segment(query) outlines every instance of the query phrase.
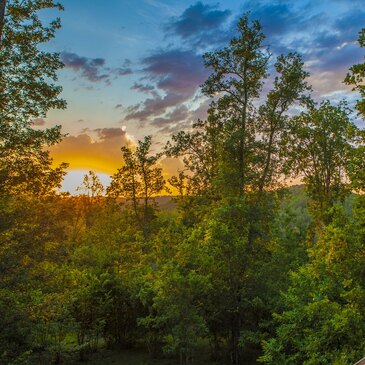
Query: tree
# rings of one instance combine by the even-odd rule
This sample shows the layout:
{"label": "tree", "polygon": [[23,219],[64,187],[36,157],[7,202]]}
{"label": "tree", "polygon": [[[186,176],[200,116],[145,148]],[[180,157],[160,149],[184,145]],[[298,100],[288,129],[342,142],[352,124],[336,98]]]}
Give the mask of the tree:
{"label": "tree", "polygon": [[52,160],[48,152],[45,148],[59,141],[61,137],[60,127],[57,127],[45,130],[36,130],[28,126],[22,126],[15,124],[10,126],[5,123],[0,123],[0,129],[5,133],[0,133],[0,194],[31,194],[37,196],[41,196],[54,193],[55,189],[60,187],[62,179],[66,172],[64,171],[68,164],[64,162],[54,169],[52,166]]}
{"label": "tree", "polygon": [[[165,263],[159,272],[154,275],[154,281],[150,283],[152,292],[152,304],[150,310],[150,315],[139,320],[139,324],[152,331],[157,329],[162,337],[163,347],[164,352],[176,354],[180,356],[180,364],[188,364],[194,362],[194,358],[196,354],[197,341],[205,335],[207,330],[202,314],[204,310],[204,297],[209,288],[209,283],[206,277],[200,275],[193,270],[187,270],[174,261],[170,261]],[[143,290],[141,294],[143,300]]]}
{"label": "tree", "polygon": [[104,188],[99,178],[95,172],[89,170],[88,174],[85,174],[81,185],[77,189],[77,190],[85,193],[78,197],[80,207],[84,210],[83,215],[85,219],[86,226],[89,228],[94,214],[95,213],[102,208]]}
{"label": "tree", "polygon": [[365,315],[363,304],[365,298],[364,283],[364,201],[363,196],[358,196],[353,207],[353,217],[349,217],[344,211],[342,207],[336,206],[333,213],[334,219],[321,233],[316,245],[308,250],[310,260],[308,264],[302,266],[291,275],[291,284],[289,289],[285,292],[283,300],[284,308],[274,316],[277,325],[275,335],[270,339],[264,342],[264,355],[261,359],[263,363],[288,365],[293,364],[316,365],[335,364],[342,365],[353,364],[363,356]]}
{"label": "tree", "polygon": [[165,182],[162,175],[162,170],[157,164],[161,154],[151,155],[150,150],[152,142],[152,137],[148,136],[142,141],[138,141],[138,145],[134,152],[131,148],[123,146],[121,149],[125,165],[121,168],[112,177],[111,183],[107,190],[108,195],[113,197],[120,198],[131,201],[135,217],[143,230],[144,235],[146,238],[149,228],[149,223],[154,214],[151,202],[157,194],[159,194],[164,188]]}
{"label": "tree", "polygon": [[[201,246],[208,250],[201,255],[202,260],[194,269],[204,267],[206,276],[210,277],[213,289],[207,295],[205,320],[217,353],[222,339],[227,342],[231,363],[249,361],[256,356],[265,331],[260,328],[260,322],[269,320],[272,307],[276,299],[269,298],[266,274],[270,263],[274,216],[279,207],[277,196],[273,190],[277,185],[283,168],[280,159],[282,152],[282,138],[290,122],[289,109],[303,98],[303,93],[309,88],[305,80],[308,74],[303,68],[301,57],[296,54],[279,56],[275,65],[276,77],[264,103],[259,107],[262,86],[267,74],[268,63],[270,55],[267,48],[263,46],[264,37],[259,22],[250,22],[246,15],[240,19],[237,29],[239,34],[223,49],[204,55],[205,65],[212,69],[212,74],[202,86],[202,91],[208,96],[214,98],[209,108],[207,121],[198,121],[191,132],[181,132],[174,136],[168,150],[175,156],[182,156],[187,170],[186,177],[195,195],[209,197],[204,201],[196,198],[192,215],[199,211],[191,241],[198,241],[192,251]],[[172,182],[181,189],[182,176]],[[201,207],[202,202],[205,206],[205,211]]]}
{"label": "tree", "polygon": [[[196,196],[208,195],[212,196],[217,194],[214,190],[214,180],[217,176],[219,167],[219,154],[221,145],[222,133],[222,124],[213,107],[208,110],[209,115],[206,121],[198,120],[192,127],[192,132],[181,131],[172,137],[172,141],[168,142],[165,148],[168,156],[175,157],[182,157],[185,169],[187,172],[172,180],[174,186],[180,191],[181,195],[185,193]],[[187,180],[183,190],[181,184],[182,178]]]}
{"label": "tree", "polygon": [[91,198],[91,200],[97,199],[98,198],[102,195],[104,191],[104,187],[96,173],[92,171],[89,171],[88,174],[84,175],[83,181],[81,186],[77,188],[78,191],[82,191],[86,193],[87,197]]}
{"label": "tree", "polygon": [[[348,85],[352,85],[354,91],[358,91],[362,99],[357,102],[356,107],[359,113],[365,118],[365,87],[364,83],[365,77],[365,62],[363,63],[359,63],[352,66],[349,71],[344,81]],[[365,47],[365,27],[359,33],[358,44],[359,42],[360,47]]]}
{"label": "tree", "polygon": [[268,94],[266,103],[259,108],[258,117],[260,121],[259,130],[261,137],[261,148],[262,162],[259,170],[257,186],[258,190],[262,192],[264,189],[277,187],[276,184],[282,172],[282,164],[280,160],[282,149],[282,137],[290,121],[290,117],[285,114],[294,103],[299,100],[304,98],[303,92],[310,89],[305,80],[310,74],[302,69],[304,64],[299,54],[291,53],[286,56],[282,55],[278,57],[275,67],[277,74],[274,81],[274,87]]}
{"label": "tree", "polygon": [[[56,127],[46,130],[34,130],[32,121],[36,118],[42,118],[46,116],[47,111],[53,108],[66,108],[66,102],[58,97],[62,89],[53,83],[57,78],[56,71],[63,66],[57,53],[51,53],[40,50],[40,45],[54,38],[56,30],[60,28],[60,22],[58,18],[47,26],[43,25],[38,15],[38,10],[56,8],[61,10],[62,6],[52,0],[30,0],[24,1],[14,0],[2,1],[0,9],[3,14],[0,18],[1,41],[0,46],[0,153],[1,160],[0,169],[2,189],[6,191],[10,190],[25,191],[38,194],[44,192],[47,181],[50,183],[49,192],[59,185],[63,175],[64,163],[57,169],[51,169],[51,160],[44,147],[57,143],[62,137],[60,127]],[[38,183],[44,186],[37,187]],[[33,180],[33,184],[27,184]]]}
{"label": "tree", "polygon": [[54,38],[56,30],[60,28],[60,19],[53,21],[47,26],[43,25],[38,15],[38,10],[55,8],[61,10],[62,6],[52,0],[29,0],[25,1],[13,0],[3,2],[4,16],[2,23],[2,36],[0,46],[0,75],[1,79],[0,88],[0,119],[8,122],[25,122],[30,123],[32,118],[44,117],[46,112],[52,108],[65,108],[66,104],[64,100],[58,98],[62,88],[46,81],[46,79],[57,81],[56,71],[63,66],[59,59],[59,54],[46,52],[39,49],[39,45],[47,42]]}
{"label": "tree", "polygon": [[325,213],[335,202],[344,198],[349,191],[350,186],[347,173],[358,130],[348,117],[349,111],[344,103],[337,106],[332,106],[329,101],[323,101],[318,108],[312,102],[308,104],[308,110],[295,117],[290,121],[285,139],[286,170],[294,176],[302,176],[314,209],[321,214]]}
{"label": "tree", "polygon": [[221,50],[205,53],[204,58],[205,66],[213,69],[212,73],[202,87],[203,93],[210,97],[223,93],[216,105],[219,111],[220,117],[229,132],[229,138],[224,139],[225,147],[230,154],[225,162],[234,168],[228,166],[223,174],[227,176],[226,183],[230,185],[235,193],[242,196],[244,192],[252,183],[252,177],[250,173],[252,169],[255,140],[255,121],[252,113],[254,100],[259,97],[263,81],[267,74],[267,65],[269,58],[269,54],[262,44],[265,37],[261,30],[261,25],[257,20],[250,23],[247,14],[240,19],[237,27],[238,37],[233,38],[227,47]]}
{"label": "tree", "polygon": [[2,42],[2,37],[4,25],[5,12],[6,4],[6,0],[1,0],[0,3],[0,46]]}
{"label": "tree", "polygon": [[173,144],[167,150],[175,156],[183,156],[190,182],[201,190],[215,191],[215,195],[222,196],[222,193],[243,196],[246,192],[257,190],[262,192],[276,186],[281,173],[280,155],[281,151],[281,139],[289,121],[288,110],[297,102],[303,99],[303,93],[310,89],[305,80],[309,73],[303,70],[304,63],[299,55],[294,53],[279,56],[275,65],[276,76],[273,83],[273,89],[268,93],[266,102],[258,108],[253,104],[259,102],[262,86],[267,74],[268,63],[270,55],[267,48],[263,46],[264,36],[261,30],[261,25],[256,21],[250,22],[246,14],[238,23],[238,36],[232,39],[227,47],[204,55],[205,66],[212,69],[212,73],[202,86],[203,93],[210,97],[219,97],[210,104],[207,121],[199,121],[193,125],[193,133],[181,132],[173,137]]}

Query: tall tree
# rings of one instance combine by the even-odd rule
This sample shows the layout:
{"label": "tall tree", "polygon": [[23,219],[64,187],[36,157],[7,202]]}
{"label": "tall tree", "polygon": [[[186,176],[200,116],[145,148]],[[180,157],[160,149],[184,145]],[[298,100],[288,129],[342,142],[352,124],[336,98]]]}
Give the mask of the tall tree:
{"label": "tall tree", "polygon": [[2,43],[2,38],[4,23],[5,14],[6,4],[6,0],[0,0],[0,48]]}
{"label": "tall tree", "polygon": [[203,93],[210,97],[222,94],[217,103],[218,108],[229,132],[230,136],[226,141],[226,149],[231,153],[226,163],[235,164],[233,175],[228,180],[236,194],[242,195],[252,182],[252,177],[249,173],[252,164],[256,129],[254,125],[253,110],[253,101],[259,97],[263,81],[267,74],[267,65],[270,55],[263,45],[264,38],[259,21],[250,22],[246,14],[239,21],[237,28],[238,36],[232,39],[227,47],[217,51],[209,52],[204,55],[205,66],[212,69],[212,73],[202,87]]}
{"label": "tall tree", "polygon": [[0,88],[0,119],[9,123],[17,121],[30,123],[32,118],[44,117],[47,111],[52,108],[65,108],[66,102],[58,97],[63,88],[47,81],[47,79],[52,82],[57,81],[56,71],[63,66],[57,53],[52,53],[41,50],[39,46],[53,39],[56,32],[60,27],[60,19],[56,19],[48,25],[43,24],[38,14],[39,10],[56,8],[62,10],[62,6],[52,0],[29,0],[25,1],[9,0],[3,5],[5,11],[2,24],[3,28],[0,53],[0,75],[1,79]]}
{"label": "tall tree", "polygon": [[265,189],[276,187],[276,183],[280,176],[282,164],[280,160],[282,150],[281,141],[290,119],[290,117],[286,114],[291,106],[300,99],[304,99],[303,92],[310,89],[305,79],[310,74],[302,69],[304,64],[299,54],[291,53],[286,56],[282,55],[278,57],[275,67],[277,74],[274,81],[274,88],[268,93],[266,103],[260,107],[258,112],[259,124],[259,132],[261,140],[261,147],[258,152],[262,157],[262,161],[259,165],[257,188],[260,192]]}
{"label": "tall tree", "polygon": [[[65,165],[61,165],[59,169],[52,169],[48,153],[43,148],[58,142],[62,136],[59,126],[46,130],[34,130],[33,123],[34,118],[42,118],[46,116],[47,111],[53,108],[66,108],[66,102],[58,97],[62,88],[54,84],[57,79],[56,71],[62,67],[58,54],[42,51],[40,46],[54,38],[56,30],[60,28],[60,20],[56,19],[48,25],[44,25],[38,14],[39,10],[56,8],[61,10],[62,6],[52,0],[10,0],[1,2],[1,10],[4,14],[0,20],[1,37],[0,50],[0,153],[1,160],[0,171],[3,186],[11,187],[22,186],[19,190],[25,190],[29,187],[31,192],[36,183],[30,188],[26,182],[39,179],[44,182],[52,176],[51,190],[60,183]],[[45,191],[36,187],[35,192]]]}

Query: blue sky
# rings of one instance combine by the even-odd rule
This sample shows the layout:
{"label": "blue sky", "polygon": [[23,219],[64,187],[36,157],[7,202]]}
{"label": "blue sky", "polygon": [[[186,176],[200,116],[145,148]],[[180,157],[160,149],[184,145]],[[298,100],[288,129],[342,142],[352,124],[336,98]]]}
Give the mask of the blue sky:
{"label": "blue sky", "polygon": [[68,178],[66,187],[72,189],[71,185],[79,183],[81,171],[91,169],[108,174],[112,173],[120,162],[119,148],[122,144],[133,143],[147,134],[152,134],[157,149],[176,131],[189,128],[192,121],[205,116],[208,101],[200,94],[199,87],[210,73],[204,68],[201,57],[204,52],[223,47],[235,33],[235,25],[240,15],[249,11],[251,18],[260,20],[267,38],[265,44],[270,45],[273,63],[277,55],[294,51],[302,53],[306,68],[311,74],[309,81],[313,86],[313,96],[318,100],[328,98],[336,102],[343,98],[352,103],[357,97],[342,82],[349,66],[364,59],[364,52],[356,42],[358,32],[365,26],[365,13],[364,0],[313,0],[241,1],[225,0],[218,2],[213,1],[141,0],[105,0],[64,0],[65,11],[61,13],[62,27],[53,41],[46,47],[50,50],[60,52],[65,67],[59,74],[59,81],[64,89],[62,96],[68,101],[68,109],[64,111],[51,111],[45,121],[39,121],[39,125],[50,126],[62,123],[64,132],[69,134],[65,141],[52,150],[56,162],[63,160],[71,163],[70,168],[75,171]]}

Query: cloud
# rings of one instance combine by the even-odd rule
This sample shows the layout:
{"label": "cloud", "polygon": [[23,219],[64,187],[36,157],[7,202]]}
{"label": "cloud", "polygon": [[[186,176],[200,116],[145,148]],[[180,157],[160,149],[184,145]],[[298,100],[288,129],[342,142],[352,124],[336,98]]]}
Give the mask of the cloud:
{"label": "cloud", "polygon": [[177,123],[181,121],[186,120],[190,117],[191,114],[188,108],[184,105],[180,105],[174,109],[170,112],[164,117],[155,118],[152,122],[152,124],[158,127],[163,128],[172,124]]}
{"label": "cloud", "polygon": [[[250,18],[259,20],[263,27],[263,31],[267,37],[267,43],[274,55],[295,51],[302,54],[307,68],[312,75],[310,79],[313,83],[314,89],[321,95],[338,90],[347,91],[342,82],[349,67],[353,64],[361,61],[363,52],[358,45],[354,44],[358,33],[365,23],[365,12],[360,8],[353,8],[346,12],[340,10],[333,16],[329,16],[323,12],[324,7],[314,7],[314,0],[309,0],[296,3],[285,1],[274,1],[270,2],[262,0],[250,5],[247,1],[245,9],[251,10]],[[331,6],[330,1],[326,1],[327,6]]]}
{"label": "cloud", "polygon": [[88,169],[111,174],[122,166],[122,155],[120,148],[126,145],[133,145],[132,141],[123,128],[100,128],[93,131],[97,133],[98,139],[94,140],[86,131],[79,135],[66,137],[58,144],[50,148],[51,155],[54,160],[54,165],[58,165],[61,162],[70,162],[70,169]]}
{"label": "cloud", "polygon": [[99,128],[93,130],[96,132],[100,140],[104,140],[111,139],[117,137],[121,137],[123,138],[126,134],[125,130],[122,128]]}
{"label": "cloud", "polygon": [[[81,134],[64,138],[62,142],[50,148],[50,152],[53,159],[53,165],[57,166],[62,162],[69,162],[69,179],[66,179],[62,190],[69,190],[74,193],[76,187],[80,185],[84,174],[90,170],[103,174],[111,175],[115,173],[123,164],[121,149],[122,146],[128,146],[133,147],[135,144],[131,139],[123,128],[99,128],[91,131],[86,129]],[[183,169],[183,164],[180,159],[170,158],[163,158],[160,162],[163,172],[164,177],[167,179],[178,173],[178,169]],[[92,132],[96,132],[98,139],[94,141],[90,134]],[[104,175],[104,181],[107,186],[110,180]]]}
{"label": "cloud", "polygon": [[129,75],[133,73],[133,70],[130,68],[123,67],[121,68],[117,68],[113,70],[114,75],[119,76],[124,76]]}
{"label": "cloud", "polygon": [[190,108],[184,105],[179,106],[174,109],[163,117],[155,118],[151,124],[159,128],[159,132],[163,134],[170,135],[178,132],[184,129],[190,129],[193,122],[199,119],[203,120],[207,118],[207,111],[209,107],[210,101],[209,99],[203,98],[203,100],[200,104],[196,109]]}
{"label": "cloud", "polygon": [[61,52],[61,59],[65,66],[65,67],[73,70],[80,73],[82,77],[92,82],[97,82],[104,81],[108,79],[108,75],[103,72],[105,64],[105,59],[101,58],[89,58],[80,56],[75,53],[67,52]]}
{"label": "cloud", "polygon": [[150,120],[150,117],[163,114],[167,108],[172,107],[184,101],[186,99],[182,96],[174,93],[170,93],[163,97],[157,95],[152,98],[145,99],[142,104],[142,108],[138,109],[127,115],[126,114],[125,120],[129,120],[133,119],[141,122],[145,121]]}
{"label": "cloud", "polygon": [[133,71],[130,66],[132,61],[126,59],[121,67],[113,68],[106,67],[106,60],[103,58],[89,58],[82,56],[77,55],[76,53],[68,52],[61,52],[61,60],[64,64],[66,68],[70,69],[80,74],[81,77],[93,83],[104,82],[109,85],[112,77],[119,77],[129,75],[133,73]]}
{"label": "cloud", "polygon": [[304,59],[308,66],[311,76],[310,80],[313,84],[314,89],[322,95],[328,95],[332,92],[341,91],[345,93],[350,89],[343,84],[343,80],[350,66],[358,62],[362,62],[363,58],[364,52],[355,41],[357,40],[357,34],[365,22],[365,12],[361,10],[346,12],[343,16],[339,15],[336,20],[330,19],[326,19],[304,37],[299,37],[290,45],[295,49],[301,49],[304,54]]}
{"label": "cloud", "polygon": [[134,83],[134,84],[131,88],[131,90],[135,90],[144,93],[149,93],[151,92],[156,88],[152,85],[148,85],[140,83]]}
{"label": "cloud", "polygon": [[[220,28],[227,20],[231,14],[231,10],[219,10],[217,5],[212,5],[204,4],[200,1],[189,7],[178,17],[174,18],[166,25],[165,29],[168,35],[175,35],[188,42],[201,45],[210,42],[210,43],[218,41],[217,36],[221,40],[222,33]],[[214,33],[215,37],[212,37]]]}
{"label": "cloud", "polygon": [[364,51],[357,46],[352,44],[347,44],[339,49],[335,48],[326,50],[328,51],[325,56],[323,56],[319,64],[320,70],[336,71],[344,77],[347,72],[348,68],[354,63],[360,62],[363,57]]}
{"label": "cloud", "polygon": [[357,8],[356,9],[346,13],[343,17],[339,17],[335,22],[334,28],[339,32],[340,38],[342,42],[353,42],[357,40],[359,31],[365,26],[365,11],[361,9]]}
{"label": "cloud", "polygon": [[175,49],[171,50],[163,50],[146,57],[142,60],[144,78],[155,84],[157,88],[165,96],[153,91],[151,97],[147,98],[140,104],[129,107],[125,119],[128,120],[150,121],[155,117],[160,117],[171,107],[177,108],[186,101],[193,97],[199,87],[208,77],[209,71],[204,68],[201,56],[190,50],[182,50]]}
{"label": "cloud", "polygon": [[[316,94],[319,98],[333,91],[347,91],[346,87],[342,82],[349,66],[362,60],[362,49],[353,43],[357,37],[357,33],[365,23],[365,11],[356,9],[347,12],[339,8],[334,16],[327,16],[324,12],[325,6],[314,7],[314,0],[305,0],[294,3],[288,0],[259,0],[254,2],[247,0],[242,7],[244,11],[240,14],[232,14],[230,10],[220,8],[218,4],[204,3],[200,1],[189,6],[178,16],[170,18],[164,28],[165,34],[172,43],[165,49],[158,49],[141,59],[139,70],[143,76],[130,89],[146,94],[145,99],[140,103],[131,105],[124,109],[125,120],[139,122],[141,126],[148,125],[157,129],[159,134],[167,134],[190,126],[192,121],[205,118],[209,102],[202,99],[199,107],[195,98],[199,95],[199,88],[209,76],[210,70],[204,68],[201,55],[205,51],[224,47],[235,35],[239,15],[248,12],[251,20],[259,20],[263,26],[263,31],[267,38],[263,43],[269,46],[273,54],[270,70],[274,63],[276,55],[296,51],[303,54],[306,69],[310,71]],[[330,0],[324,4],[330,5]]]}
{"label": "cloud", "polygon": [[255,2],[253,8],[247,7],[251,11],[250,18],[252,19],[259,20],[263,28],[263,30],[266,36],[271,37],[278,36],[293,30],[302,30],[304,25],[305,25],[310,21],[304,14],[295,12],[292,3],[290,5],[283,2],[276,3],[272,2],[267,3],[261,2]]}

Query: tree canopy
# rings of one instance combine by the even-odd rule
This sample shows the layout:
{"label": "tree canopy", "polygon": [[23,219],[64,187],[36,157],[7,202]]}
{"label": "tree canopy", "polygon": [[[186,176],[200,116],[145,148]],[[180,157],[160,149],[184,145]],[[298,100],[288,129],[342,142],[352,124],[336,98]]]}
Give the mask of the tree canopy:
{"label": "tree canopy", "polygon": [[[51,0],[1,0],[0,5],[0,319],[0,364],[45,364],[87,361],[106,348],[127,351],[132,348],[164,361],[186,364],[258,364],[351,365],[361,358],[364,350],[365,301],[365,201],[364,130],[355,125],[351,105],[325,100],[317,103],[312,98],[305,64],[299,54],[292,53],[274,56],[264,44],[265,37],[260,23],[243,14],[237,25],[236,35],[224,48],[206,53],[202,59],[211,73],[200,90],[210,101],[207,119],[194,121],[190,129],[177,132],[162,150],[156,150],[151,136],[121,147],[122,166],[111,176],[110,186],[104,187],[95,171],[85,174],[77,195],[60,194],[57,189],[65,172],[65,163],[54,169],[47,148],[62,138],[60,126],[41,130],[35,127],[33,118],[45,118],[49,109],[65,107],[56,73],[62,66],[58,54],[45,52],[41,46],[53,38],[61,25],[58,19],[45,26],[37,13],[43,9],[62,9],[61,5]],[[363,63],[351,68],[345,82],[352,85],[361,95],[356,109],[364,115]],[[165,179],[162,163],[164,157],[181,159],[184,167],[175,176]],[[295,179],[300,185],[288,185],[289,179]],[[358,42],[364,46],[364,29]],[[169,190],[177,194],[162,197]]]}

